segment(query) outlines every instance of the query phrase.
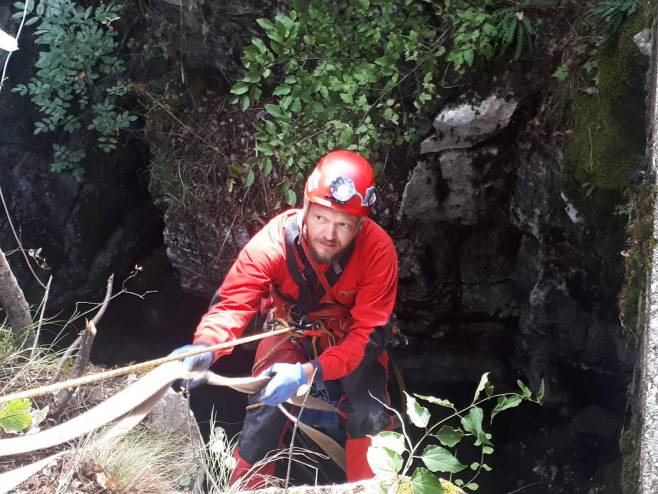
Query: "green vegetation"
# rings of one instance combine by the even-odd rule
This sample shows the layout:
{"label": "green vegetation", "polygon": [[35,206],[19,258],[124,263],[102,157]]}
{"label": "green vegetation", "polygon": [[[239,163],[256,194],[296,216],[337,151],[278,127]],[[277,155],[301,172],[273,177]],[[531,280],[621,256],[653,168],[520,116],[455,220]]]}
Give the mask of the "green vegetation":
{"label": "green vegetation", "polygon": [[[487,432],[484,419],[486,412],[481,405],[496,399],[496,404],[489,412],[489,425],[493,422],[495,416],[504,411],[516,407],[525,401],[538,404],[542,403],[544,396],[543,382],[536,396],[521,380],[517,381],[520,392],[501,393],[496,394],[486,372],[481,378],[470,404],[460,410],[448,400],[431,396],[413,395],[406,395],[407,415],[413,425],[424,430],[419,440],[414,442],[407,433],[404,425],[402,433],[385,431],[374,437],[372,446],[368,452],[368,460],[373,471],[380,477],[396,479],[399,483],[406,475],[411,474],[411,482],[414,492],[427,492],[440,493],[444,491],[439,480],[433,474],[438,472],[448,474],[452,483],[475,492],[479,487],[475,481],[483,471],[488,472],[492,469],[485,461],[486,456],[493,454],[494,450],[491,433]],[[462,463],[456,456],[457,447],[464,438],[469,438],[478,452],[478,460],[467,465]],[[420,404],[418,400],[450,410],[449,415],[430,425],[431,415],[430,410]],[[452,477],[463,472],[470,472],[462,478]],[[419,460],[425,467],[414,467]],[[388,486],[383,492],[394,492]],[[457,426],[448,424],[456,421],[460,422]],[[422,453],[417,454],[422,446]]]}
{"label": "green vegetation", "polygon": [[638,438],[640,433],[640,421],[638,417],[633,417],[631,427],[624,432],[621,437],[619,447],[622,456],[621,479],[622,494],[634,494],[638,492],[640,450]]}
{"label": "green vegetation", "polygon": [[32,416],[30,413],[31,405],[31,401],[27,399],[16,399],[8,402],[0,407],[0,426],[6,433],[16,433],[21,432],[29,428],[32,424]]}
{"label": "green vegetation", "polygon": [[477,6],[462,0],[453,0],[440,4],[428,1],[352,0],[340,8],[319,0],[307,2],[294,2],[291,10],[274,18],[257,20],[266,36],[254,39],[244,51],[245,76],[230,89],[235,101],[244,111],[260,102],[266,111],[256,124],[257,156],[236,168],[236,173],[245,188],[252,186],[258,173],[267,178],[276,170],[277,179],[273,189],[291,205],[296,202],[295,187],[301,183],[309,167],[326,151],[337,148],[358,149],[376,162],[383,159],[392,147],[412,142],[418,137],[413,122],[419,110],[435,106],[447,75],[456,80],[498,55],[503,56],[511,52],[511,59],[517,59],[531,47],[536,30],[520,2],[486,0]]}
{"label": "green vegetation", "polygon": [[572,100],[573,134],[568,145],[568,159],[577,167],[576,177],[582,183],[588,182],[597,189],[623,191],[627,184],[630,171],[638,167],[637,159],[644,151],[644,77],[647,67],[647,62],[632,41],[632,36],[643,28],[643,17],[638,15],[627,23],[619,34],[618,45],[606,47],[597,58],[599,97],[594,97],[584,94],[575,94]]}
{"label": "green vegetation", "polygon": [[[127,87],[120,82],[125,73],[125,65],[118,56],[117,32],[112,28],[112,23],[118,20],[121,7],[115,4],[102,4],[85,8],[75,0],[28,0],[28,14],[26,25],[35,24],[35,41],[41,48],[36,66],[38,70],[27,84],[19,84],[13,90],[30,98],[43,116],[35,124],[34,134],[56,133],[58,141],[64,141],[64,134],[76,134],[95,137],[96,146],[107,154],[117,147],[119,132],[128,128],[137,117],[119,108],[119,99],[127,93]],[[81,143],[72,147],[56,142],[53,146],[53,161],[50,169],[57,172],[68,171],[81,180],[84,170],[81,164],[86,155],[84,148],[88,137],[84,137]],[[14,6],[21,11],[17,16],[21,16],[25,3],[19,2]]]}
{"label": "green vegetation", "polygon": [[618,298],[621,319],[626,334],[639,349],[643,331],[646,288],[646,274],[651,266],[652,251],[655,247],[655,240],[653,236],[653,214],[655,203],[656,190],[651,184],[641,184],[632,190],[631,199],[627,216],[628,220],[626,231],[627,240],[626,247],[622,253],[624,257],[625,275],[624,284]]}

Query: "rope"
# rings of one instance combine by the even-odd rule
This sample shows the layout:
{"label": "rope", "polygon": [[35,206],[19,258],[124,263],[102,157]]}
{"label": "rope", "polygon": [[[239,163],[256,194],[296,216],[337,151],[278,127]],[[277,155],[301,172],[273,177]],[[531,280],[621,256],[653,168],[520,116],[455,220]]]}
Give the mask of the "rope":
{"label": "rope", "polygon": [[[107,442],[125,433],[138,424],[160,399],[175,380],[189,378],[191,374],[185,368],[181,362],[174,363],[170,362],[156,368],[134,383],[95,407],[68,421],[35,434],[0,440],[0,457],[17,455],[56,446],[97,429],[110,422],[118,420],[116,424],[100,438],[100,442]],[[303,431],[335,460],[344,469],[345,452],[333,439],[299,421],[280,407],[282,413],[295,422]],[[214,385],[225,385],[242,392],[251,393],[257,392],[265,386],[271,377],[259,376],[251,378],[229,378],[206,371],[208,383]],[[38,462],[0,474],[0,493],[8,492],[19,484],[38,472],[56,458],[52,456]],[[312,397],[307,397],[305,408],[313,408],[315,404]],[[296,399],[292,404],[299,405]]]}
{"label": "rope", "polygon": [[0,397],[0,404],[17,399],[41,396],[63,389],[98,382],[127,374],[151,369],[159,365],[212,351],[227,349],[242,344],[263,339],[269,337],[292,332],[294,329],[288,326],[282,329],[254,335],[230,341],[199,349],[191,350],[187,352],[174,355],[170,355],[156,359],[120,368],[87,375],[79,378],[64,381],[45,386],[38,387],[9,394]]}

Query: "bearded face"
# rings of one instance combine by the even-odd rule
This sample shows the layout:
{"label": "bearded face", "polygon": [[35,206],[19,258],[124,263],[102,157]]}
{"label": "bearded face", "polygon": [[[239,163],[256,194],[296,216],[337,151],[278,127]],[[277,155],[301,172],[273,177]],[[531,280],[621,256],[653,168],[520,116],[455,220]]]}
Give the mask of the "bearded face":
{"label": "bearded face", "polygon": [[316,262],[323,264],[329,264],[350,245],[355,238],[362,222],[359,217],[341,212],[315,203],[310,203],[305,218],[305,234],[306,240],[309,245],[311,254]]}

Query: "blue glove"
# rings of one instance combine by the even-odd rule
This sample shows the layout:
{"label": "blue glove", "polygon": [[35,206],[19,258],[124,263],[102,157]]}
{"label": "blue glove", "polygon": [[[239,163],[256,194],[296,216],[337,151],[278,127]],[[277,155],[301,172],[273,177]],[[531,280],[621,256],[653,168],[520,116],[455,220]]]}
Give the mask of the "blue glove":
{"label": "blue glove", "polygon": [[276,406],[295,395],[300,387],[308,382],[306,374],[301,363],[292,364],[284,363],[275,363],[264,371],[261,375],[271,376],[272,378],[261,392],[259,401],[268,406]]}
{"label": "blue glove", "polygon": [[[208,370],[212,363],[213,358],[212,351],[188,357],[183,360],[183,363],[188,371],[203,371]],[[177,348],[170,353],[170,355],[175,355],[202,348],[206,348],[207,345],[200,343],[192,345],[185,345]],[[196,377],[186,381],[185,385],[188,389],[192,389],[206,382],[205,379],[201,377]]]}

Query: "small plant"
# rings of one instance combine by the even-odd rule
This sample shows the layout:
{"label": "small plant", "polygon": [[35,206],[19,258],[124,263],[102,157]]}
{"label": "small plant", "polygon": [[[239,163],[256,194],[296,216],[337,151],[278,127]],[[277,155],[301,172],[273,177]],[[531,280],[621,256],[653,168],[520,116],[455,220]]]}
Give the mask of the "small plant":
{"label": "small plant", "polygon": [[609,43],[619,31],[624,21],[636,12],[639,4],[639,0],[602,0],[594,5],[585,17],[585,23],[595,26],[602,26],[605,42]]}
{"label": "small plant", "polygon": [[496,31],[498,38],[498,51],[500,55],[512,51],[512,60],[519,60],[523,53],[531,49],[536,35],[536,31],[529,17],[525,11],[514,8],[503,8],[495,12],[493,17],[496,22]]}
{"label": "small plant", "polygon": [[569,70],[567,66],[563,64],[564,65],[561,65],[553,72],[552,77],[556,79],[561,82],[565,81],[567,78],[569,74]]}
{"label": "small plant", "polygon": [[[488,12],[481,6],[474,7],[465,3],[462,7],[458,8],[450,15],[452,23],[456,28],[452,36],[452,48],[449,53],[447,59],[452,62],[457,70],[465,66],[472,66],[477,56],[489,61],[493,58],[498,35],[494,16]],[[483,2],[486,7],[488,2]]]}
{"label": "small plant", "polygon": [[33,420],[32,414],[30,413],[32,404],[29,399],[17,399],[8,402],[1,406],[0,407],[0,427],[7,433],[20,433],[32,426]]}
{"label": "small plant", "polygon": [[106,483],[114,486],[114,490],[121,492],[173,492],[190,485],[196,474],[196,466],[194,455],[186,454],[187,439],[179,435],[148,429],[132,431],[110,444],[90,444],[83,452],[82,458],[92,465],[92,470],[102,472]]}
{"label": "small plant", "polygon": [[[119,80],[125,72],[124,62],[116,55],[118,47],[117,34],[111,26],[119,17],[121,6],[110,3],[85,8],[74,0],[28,0],[26,25],[35,25],[35,43],[43,47],[36,62],[37,72],[27,84],[19,84],[12,90],[30,98],[43,116],[35,124],[34,135],[51,132],[72,134],[81,131],[95,133],[97,147],[108,154],[116,148],[118,133],[130,126],[137,117],[117,107],[119,100],[128,90]],[[85,156],[82,146],[74,148],[54,143],[52,170],[57,172],[68,171],[81,180],[83,172],[81,163]],[[13,5],[22,12],[15,14],[21,17],[25,4],[19,1]]]}
{"label": "small plant", "polygon": [[[433,474],[446,473],[455,485],[474,491],[480,487],[475,481],[483,471],[490,471],[491,467],[486,463],[486,457],[494,452],[492,434],[486,431],[485,420],[486,410],[480,406],[492,400],[497,402],[489,414],[489,425],[500,412],[519,406],[524,401],[541,404],[544,396],[543,381],[536,396],[521,380],[517,381],[520,391],[496,394],[486,372],[481,378],[471,403],[462,409],[458,409],[451,401],[431,396],[407,395],[407,416],[413,425],[424,430],[419,440],[413,443],[403,424],[402,433],[385,431],[374,437],[368,452],[368,460],[372,469],[379,477],[392,479],[394,486],[404,481],[405,476],[410,475],[414,493],[444,493],[440,480]],[[467,437],[480,452],[476,461],[465,464],[456,457],[456,447]],[[430,425],[431,413],[418,400],[450,410],[450,415]],[[463,472],[470,472],[465,477],[453,477]],[[385,492],[396,492],[388,485]],[[420,461],[425,467],[416,466]]]}
{"label": "small plant", "polygon": [[207,482],[213,486],[212,492],[224,492],[229,489],[229,481],[232,473],[237,463],[233,456],[233,452],[237,442],[235,439],[231,440],[227,435],[223,428],[216,426],[216,419],[214,411],[211,415],[211,424],[210,435],[207,443],[202,451],[202,460],[206,470],[207,478]]}

